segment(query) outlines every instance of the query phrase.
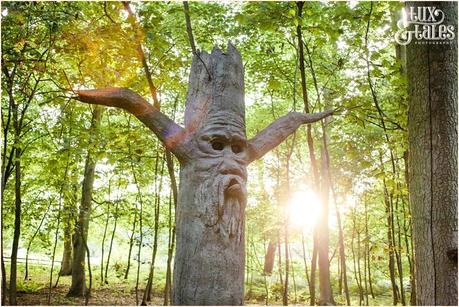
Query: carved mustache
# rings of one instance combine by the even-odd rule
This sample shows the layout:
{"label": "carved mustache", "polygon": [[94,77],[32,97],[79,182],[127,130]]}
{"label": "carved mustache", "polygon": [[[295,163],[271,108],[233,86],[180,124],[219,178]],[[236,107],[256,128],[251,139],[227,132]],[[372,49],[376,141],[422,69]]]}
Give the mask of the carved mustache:
{"label": "carved mustache", "polygon": [[219,202],[220,206],[224,204],[225,197],[232,197],[237,198],[241,205],[245,206],[247,193],[244,180],[243,181],[242,177],[234,174],[228,175],[222,175],[218,176],[218,192]]}

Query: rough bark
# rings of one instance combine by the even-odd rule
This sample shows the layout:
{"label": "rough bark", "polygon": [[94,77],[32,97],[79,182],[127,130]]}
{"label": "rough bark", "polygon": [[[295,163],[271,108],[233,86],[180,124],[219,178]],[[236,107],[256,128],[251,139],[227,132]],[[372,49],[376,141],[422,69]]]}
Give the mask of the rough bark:
{"label": "rough bark", "polygon": [[434,6],[442,10],[445,15],[444,25],[454,25],[456,38],[448,44],[418,44],[411,42],[407,47],[407,70],[409,90],[409,111],[408,118],[409,140],[409,180],[410,203],[412,209],[416,282],[416,297],[418,305],[458,305],[457,293],[457,175],[457,123],[457,2],[437,2],[427,3],[417,2],[406,4],[407,7]]}
{"label": "rough bark", "polygon": [[248,163],[263,156],[267,152],[279,144],[302,124],[311,123],[332,114],[332,112],[313,114],[292,113],[279,119],[252,139],[247,141],[245,133],[245,119],[243,66],[239,52],[230,44],[226,53],[216,48],[210,53],[200,52],[198,57],[194,56],[191,70],[185,115],[185,128],[181,128],[166,116],[145,101],[142,97],[127,89],[114,88],[84,91],[77,91],[78,100],[89,103],[119,107],[133,114],[152,130],[166,146],[180,160],[180,186],[177,205],[177,248],[174,266],[173,305],[242,305],[244,296],[244,232],[247,172],[246,167]]}
{"label": "rough bark", "polygon": [[[67,296],[77,296],[81,297],[85,295],[86,288],[85,275],[85,267],[86,243],[88,234],[89,220],[91,212],[93,186],[95,174],[96,161],[92,150],[88,150],[85,164],[84,175],[82,186],[82,198],[79,210],[79,214],[74,237],[72,268],[72,281],[70,289]],[[100,107],[96,107],[94,111],[90,129],[92,133],[92,137],[95,137],[99,127],[102,113],[102,109]],[[93,138],[92,141],[96,141]]]}

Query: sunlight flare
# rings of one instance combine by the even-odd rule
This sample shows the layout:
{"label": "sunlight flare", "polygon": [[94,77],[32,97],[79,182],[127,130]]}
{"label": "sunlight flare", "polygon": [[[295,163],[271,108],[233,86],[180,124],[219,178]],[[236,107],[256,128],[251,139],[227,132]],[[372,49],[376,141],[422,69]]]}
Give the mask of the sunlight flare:
{"label": "sunlight flare", "polygon": [[295,228],[299,228],[306,231],[311,231],[317,223],[320,217],[321,211],[321,205],[320,200],[316,193],[309,189],[295,192],[290,199],[288,206],[288,216],[290,225]]}

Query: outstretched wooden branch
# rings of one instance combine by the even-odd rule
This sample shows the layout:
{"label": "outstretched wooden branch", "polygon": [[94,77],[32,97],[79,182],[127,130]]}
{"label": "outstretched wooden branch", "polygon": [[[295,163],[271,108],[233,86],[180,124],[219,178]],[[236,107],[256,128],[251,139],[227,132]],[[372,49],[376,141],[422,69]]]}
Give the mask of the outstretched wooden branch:
{"label": "outstretched wooden branch", "polygon": [[182,161],[186,159],[190,156],[189,150],[184,144],[186,134],[185,129],[178,125],[166,115],[162,113],[149,103],[142,97],[138,94],[127,88],[102,88],[104,89],[84,90],[78,90],[74,92],[78,95],[74,99],[87,103],[120,108],[125,110],[137,117],[141,121],[151,130],[153,131],[160,140],[178,159]]}
{"label": "outstretched wooden branch", "polygon": [[300,125],[312,123],[332,115],[334,111],[324,111],[326,112],[314,113],[305,113],[291,112],[273,122],[254,137],[248,141],[248,163],[258,159],[284,141],[287,137],[298,129]]}

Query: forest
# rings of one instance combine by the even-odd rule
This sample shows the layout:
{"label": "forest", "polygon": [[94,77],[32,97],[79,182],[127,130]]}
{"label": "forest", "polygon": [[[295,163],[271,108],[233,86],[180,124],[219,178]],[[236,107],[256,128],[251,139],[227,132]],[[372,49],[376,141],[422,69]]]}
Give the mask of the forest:
{"label": "forest", "polygon": [[[1,151],[1,305],[457,305],[457,177],[457,2],[311,1],[304,2],[180,1],[127,2],[115,1],[36,2],[1,1]],[[420,25],[433,31],[417,36],[407,30]]]}

